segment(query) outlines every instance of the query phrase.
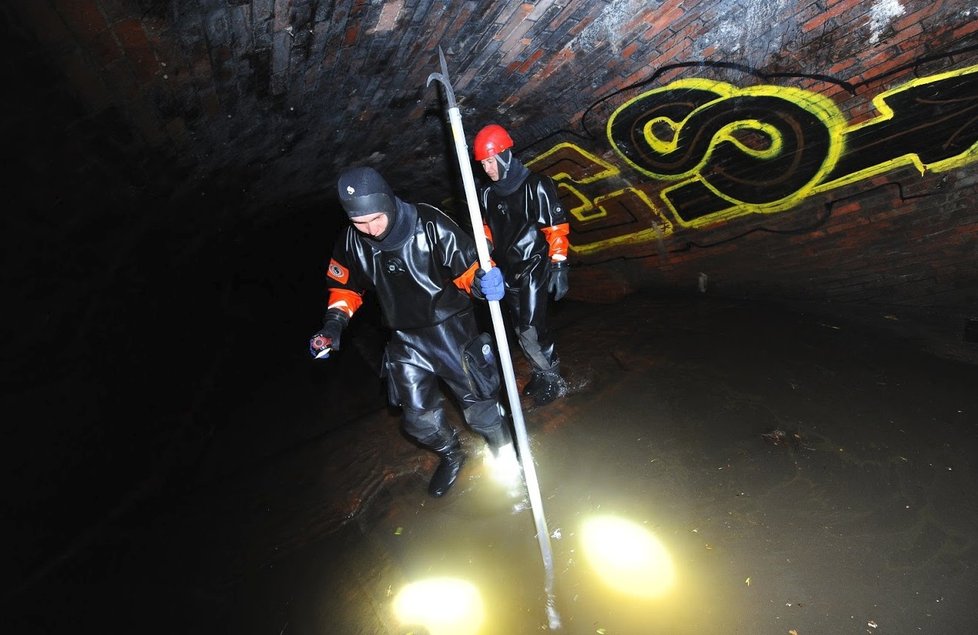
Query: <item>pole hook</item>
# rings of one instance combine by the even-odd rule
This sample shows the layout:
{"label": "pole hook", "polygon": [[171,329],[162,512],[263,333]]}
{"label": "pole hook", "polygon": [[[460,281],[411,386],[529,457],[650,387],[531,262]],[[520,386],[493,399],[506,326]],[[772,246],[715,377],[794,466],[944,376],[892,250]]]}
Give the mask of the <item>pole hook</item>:
{"label": "pole hook", "polygon": [[441,72],[437,72],[429,74],[426,85],[426,87],[430,86],[433,80],[441,83],[445,90],[449,108],[456,108],[456,102],[454,93],[450,79],[446,61],[441,47],[439,46],[438,50],[440,62]]}

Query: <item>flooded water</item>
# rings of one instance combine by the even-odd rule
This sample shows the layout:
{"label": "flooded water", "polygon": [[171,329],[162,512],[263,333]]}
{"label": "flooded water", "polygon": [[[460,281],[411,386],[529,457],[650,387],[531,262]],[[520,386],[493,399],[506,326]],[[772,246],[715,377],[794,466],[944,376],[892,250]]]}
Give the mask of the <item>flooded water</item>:
{"label": "flooded water", "polygon": [[[558,402],[524,412],[553,550],[556,605],[563,633],[604,634],[967,633],[978,627],[978,567],[976,469],[978,439],[978,367],[929,357],[890,339],[810,317],[706,299],[677,301],[635,296],[609,308],[562,304],[556,313],[557,341],[571,390]],[[37,586],[22,605],[21,632],[61,632],[65,624],[100,625],[102,632],[274,634],[479,634],[547,632],[545,572],[525,491],[512,492],[492,480],[482,461],[480,439],[464,434],[470,457],[455,488],[442,499],[430,499],[424,490],[436,460],[399,435],[397,413],[382,408],[269,456],[261,463],[162,501],[153,501],[109,527],[88,551]],[[434,596],[415,595],[397,613],[404,588],[435,581]],[[289,426],[290,412],[283,407],[274,426]]]}

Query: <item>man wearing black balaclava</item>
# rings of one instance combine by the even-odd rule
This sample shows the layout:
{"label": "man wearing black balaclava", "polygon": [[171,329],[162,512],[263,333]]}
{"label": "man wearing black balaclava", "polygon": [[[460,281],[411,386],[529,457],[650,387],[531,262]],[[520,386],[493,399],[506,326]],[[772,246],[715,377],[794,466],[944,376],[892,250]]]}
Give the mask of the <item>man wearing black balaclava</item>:
{"label": "man wearing black balaclava", "polygon": [[559,361],[552,336],[547,326],[548,295],[553,292],[555,301],[560,300],[569,290],[567,261],[569,224],[550,177],[531,173],[512,152],[513,142],[506,130],[496,124],[490,124],[477,133],[474,143],[474,155],[491,181],[479,191],[480,204],[493,248],[493,259],[505,276],[505,302],[517,332],[521,347],[533,372],[523,391],[538,405],[546,404],[563,394],[566,384],[561,376]]}
{"label": "man wearing black balaclava", "polygon": [[455,482],[466,456],[455,431],[446,421],[438,379],[442,379],[456,396],[467,424],[486,439],[493,452],[513,452],[511,438],[498,402],[499,379],[489,340],[479,334],[469,294],[494,301],[502,298],[502,274],[497,268],[481,271],[474,242],[452,219],[431,205],[406,203],[396,196],[384,178],[371,167],[346,169],[337,179],[338,198],[352,225],[338,239],[326,274],[329,297],[323,328],[310,340],[310,350],[318,359],[340,349],[341,333],[362,302],[363,293],[374,292],[386,324],[393,332],[385,350],[383,366],[391,405],[401,407],[404,432],[442,458],[428,486],[431,496],[442,496]]}

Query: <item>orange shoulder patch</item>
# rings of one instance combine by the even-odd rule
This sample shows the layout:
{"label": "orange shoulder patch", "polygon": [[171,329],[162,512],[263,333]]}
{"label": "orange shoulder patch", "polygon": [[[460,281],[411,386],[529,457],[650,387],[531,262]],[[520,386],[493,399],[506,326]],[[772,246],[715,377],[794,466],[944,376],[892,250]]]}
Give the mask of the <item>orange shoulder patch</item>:
{"label": "orange shoulder patch", "polygon": [[348,283],[349,277],[349,270],[334,259],[331,259],[327,269],[327,276],[344,285]]}

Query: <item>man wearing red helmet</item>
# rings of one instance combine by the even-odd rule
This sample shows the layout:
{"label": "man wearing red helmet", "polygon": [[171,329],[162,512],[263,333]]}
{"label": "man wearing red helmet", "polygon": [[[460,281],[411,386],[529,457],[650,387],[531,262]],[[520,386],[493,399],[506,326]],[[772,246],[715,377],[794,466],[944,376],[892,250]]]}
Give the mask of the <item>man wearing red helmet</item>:
{"label": "man wearing red helmet", "polygon": [[521,348],[532,368],[532,377],[523,390],[538,406],[551,402],[565,391],[566,384],[560,374],[559,361],[552,336],[547,326],[548,295],[553,292],[555,301],[560,300],[569,290],[567,255],[569,224],[552,180],[548,176],[531,173],[512,153],[513,142],[506,130],[497,124],[490,124],[481,129],[474,138],[474,154],[491,182],[478,191],[487,233],[493,246],[493,259],[505,276],[505,302],[517,332]]}

